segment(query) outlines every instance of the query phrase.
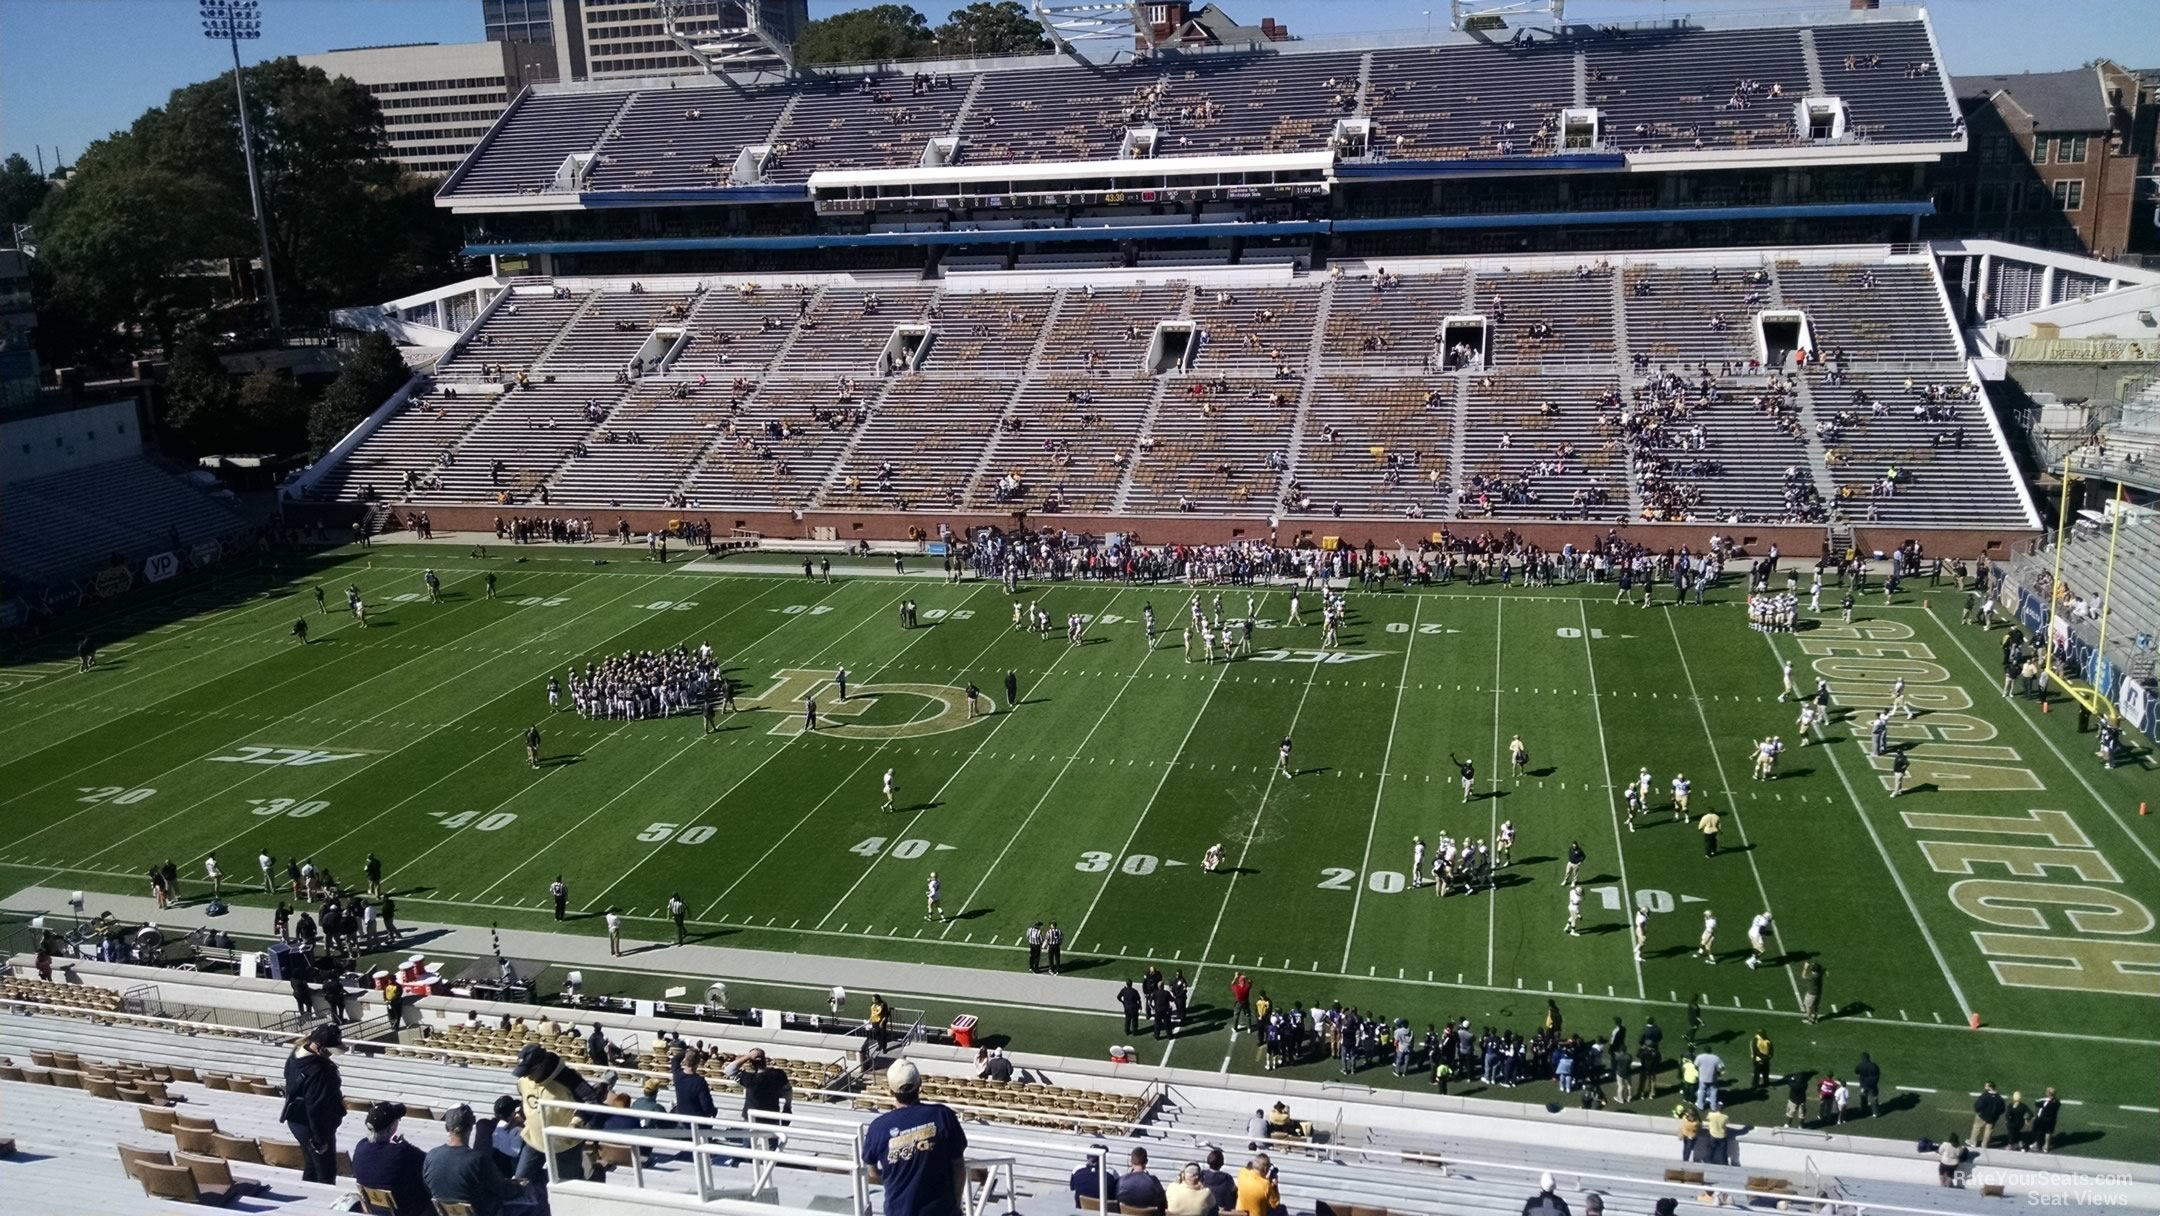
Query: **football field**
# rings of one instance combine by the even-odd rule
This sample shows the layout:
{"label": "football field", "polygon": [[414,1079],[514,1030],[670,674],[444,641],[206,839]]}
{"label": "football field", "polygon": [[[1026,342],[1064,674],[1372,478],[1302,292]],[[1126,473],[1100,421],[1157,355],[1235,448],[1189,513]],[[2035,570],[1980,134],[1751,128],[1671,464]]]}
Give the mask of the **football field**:
{"label": "football field", "polygon": [[[146,869],[171,858],[194,899],[210,852],[244,894],[240,928],[264,929],[256,852],[308,858],[353,882],[373,849],[407,921],[552,927],[548,884],[562,876],[579,933],[620,907],[636,936],[663,937],[665,904],[679,892],[697,936],[725,945],[1019,970],[1031,922],[1059,923],[1069,972],[1120,980],[1152,963],[1195,984],[1194,1024],[1142,1057],[1205,1070],[1257,1067],[1219,1008],[1237,970],[1282,1004],[1344,1002],[1424,1026],[1453,1017],[1530,1032],[1553,999],[1583,1035],[1656,1016],[1677,1049],[1691,999],[1704,1007],[1705,1037],[1744,1078],[1747,1038],[1760,1027],[1778,1043],[1777,1070],[1848,1071],[1863,1049],[1883,1063],[1892,1135],[1963,1133],[1972,1090],[2061,1088],[2069,1150],[2153,1160],[2160,1044],[2160,852],[2140,802],[2160,802],[2148,757],[2104,771],[2072,712],[2000,695],[2002,633],[1958,624],[1961,594],[1923,581],[1783,636],[1752,632],[1730,584],[1706,606],[1615,604],[1610,586],[1353,591],[1339,649],[1323,649],[1315,594],[1290,626],[1287,588],[1201,588],[1203,605],[1257,618],[1252,654],[1211,664],[1180,650],[1189,588],[1037,583],[1017,597],[1052,616],[1048,637],[1012,628],[1012,598],[999,585],[892,575],[891,562],[837,569],[834,581],[637,561],[643,550],[386,547],[338,552],[109,624],[96,670],[77,674],[72,636],[7,657],[0,692],[0,892],[38,885],[142,894]],[[547,710],[546,679],[596,657],[709,643],[740,688],[738,714],[622,722]],[[1413,837],[1491,840],[1513,823],[1514,855],[1488,891],[1442,897],[1412,873]],[[1805,686],[1827,678],[1839,719],[1803,747],[1778,674],[1787,659]],[[1912,769],[1900,798],[1866,728],[1902,677],[1918,715],[1888,729]],[[1722,815],[1717,854],[1670,807],[1675,774],[1693,782],[1692,812]],[[1825,1021],[1801,1021],[1800,962],[1823,965]],[[1128,1037],[1109,1019],[1097,1035],[1019,1047],[1091,1055]],[[1650,771],[1649,821],[1627,829],[1619,786]],[[1565,856],[1580,843],[1581,933],[1566,933]],[[1772,781],[1752,779],[1753,742],[1777,733],[1787,744]],[[1773,916],[1766,965],[1748,968],[1747,923]],[[1780,1116],[1783,1088],[1742,1094],[1758,1121]],[[368,598],[367,629],[339,609],[349,582]],[[1696,956],[1706,911],[1718,919],[1715,964]],[[1165,635],[1150,651],[1139,622],[1151,602]],[[1639,961],[1628,930],[1637,908],[1651,913]],[[427,603],[420,569],[435,562],[444,601]],[[942,918],[925,915],[931,872],[942,884]],[[1430,1086],[1374,1067],[1363,1083]],[[820,730],[802,730],[804,694],[818,697]],[[539,724],[540,766],[527,765],[523,733]],[[1083,644],[1066,644],[1067,614],[1087,617]],[[1519,777],[1506,754],[1518,735],[1530,757]],[[895,811],[880,809],[886,769],[898,785]],[[845,666],[851,698],[838,702],[830,678]],[[1476,768],[1466,802],[1457,762]]]}

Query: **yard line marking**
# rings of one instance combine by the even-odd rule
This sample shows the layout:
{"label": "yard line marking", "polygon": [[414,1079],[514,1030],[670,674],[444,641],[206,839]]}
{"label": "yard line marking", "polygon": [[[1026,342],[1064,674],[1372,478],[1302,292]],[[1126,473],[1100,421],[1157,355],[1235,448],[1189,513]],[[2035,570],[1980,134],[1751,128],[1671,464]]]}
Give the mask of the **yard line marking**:
{"label": "yard line marking", "polygon": [[[1009,711],[990,724],[981,741],[955,766],[928,801],[934,803],[941,801],[944,794],[974,760],[981,756],[1007,721],[1015,715]],[[817,922],[820,927],[839,911],[892,851],[886,850],[872,858],[870,863],[829,911]],[[959,670],[971,669],[992,649],[1011,636],[1009,631],[994,631],[991,641]],[[1053,669],[1081,647],[1067,645],[1058,652],[1047,670]],[[1123,592],[1119,591],[1112,596],[1112,603]],[[978,589],[990,584],[978,584]],[[973,599],[972,592],[967,599]]]}
{"label": "yard line marking", "polygon": [[[1777,919],[1772,908],[1756,857],[1741,819],[1726,769],[1696,686],[1682,640],[1671,612],[1667,611],[1665,616],[1698,717],[1729,807],[1729,814],[1740,838],[1765,913],[1771,914],[1771,929],[1781,957],[1789,957]],[[1795,968],[1781,967],[1787,973],[1796,1004],[1803,1002]]]}
{"label": "yard line marking", "polygon": [[[1494,601],[1495,609],[1495,676],[1492,770],[1492,780],[1497,791],[1500,744],[1500,696],[1497,686],[1502,661],[1503,611],[1505,600],[1496,597]],[[1498,884],[1488,886],[1488,903],[1487,984],[1494,981],[1497,919],[1497,898]],[[1497,837],[1498,822],[1497,801],[1492,799],[1489,811],[1488,843]]]}
{"label": "yard line marking", "polygon": [[[2159,870],[2160,856],[2126,820],[2110,800],[2103,796],[2091,782],[2081,767],[2070,760],[2051,737],[2047,735],[2031,717],[2013,707],[2011,715],[2026,726],[2047,747],[2132,843]],[[1927,616],[1975,666],[1985,672],[1989,669],[1977,659],[1950,627],[1928,611]]]}
{"label": "yard line marking", "polygon": [[[1280,764],[1272,769],[1257,805],[1240,851],[1236,869],[1232,873],[1216,918],[1199,957],[1205,960],[1210,957],[1239,880],[1245,869],[1245,863],[1275,783],[1282,770]],[[1315,663],[1308,677],[1285,733],[1286,737],[1294,738],[1298,722],[1307,701],[1320,665]],[[1195,985],[1205,969],[1205,961],[1195,971]],[[1317,960],[1313,968],[1317,972]]]}
{"label": "yard line marking", "polygon": [[[1914,897],[1864,807],[1856,788],[1847,775],[1834,745],[1826,741],[1822,746],[1847,793],[1853,810],[1875,847],[1906,907],[1958,1004],[1960,1011],[1969,1017],[1972,1007],[1957,982],[1945,957],[1921,914]],[[1762,635],[1774,658],[1779,658],[1773,636],[1767,632]]]}
{"label": "yard line marking", "polygon": [[[1198,712],[1194,714],[1186,732],[1169,762],[1165,764],[1163,774],[1116,855],[1121,858],[1127,854],[1168,780],[1211,702],[1214,695],[1222,685],[1222,671],[1218,671],[1217,678],[1213,680]],[[1072,935],[1077,940],[1098,907],[1117,867],[1113,866],[1105,870],[1103,879]]]}
{"label": "yard line marking", "polygon": [[2121,1104],[2118,1109],[2128,1112],[2150,1114],[2160,1114],[2160,1107],[2139,1105]]}
{"label": "yard line marking", "polygon": [[[1622,915],[1627,917],[1626,910],[1633,902],[1619,823],[1618,806],[1611,779],[1613,774],[1602,716],[1601,704],[1595,672],[1595,660],[1591,645],[1591,628],[1587,620],[1586,600],[1577,603],[1590,685],[1590,692],[1600,748],[1608,800],[1608,818],[1613,834],[1620,873]],[[1646,996],[1642,964],[1633,946],[1632,922],[1628,922],[1628,935],[1622,939],[1628,949],[1638,981],[1638,996]]]}
{"label": "yard line marking", "polygon": [[[340,834],[317,850],[325,852],[366,829],[396,810],[413,801],[423,794],[476,764],[493,756],[493,748],[482,747],[471,760],[414,791]],[[715,626],[758,602],[768,592],[760,592],[715,618],[706,624]],[[457,829],[425,850],[419,855],[404,862],[404,866],[409,868],[422,857],[429,855],[442,844],[464,833],[468,829]],[[495,810],[500,810],[518,796],[563,767],[558,765],[551,768],[533,783],[514,793],[496,806]],[[601,648],[621,636],[648,623],[644,620],[640,620],[602,639]],[[505,693],[453,720],[453,724],[515,693],[514,689],[509,693]],[[592,748],[619,737],[622,731],[610,729],[593,742]],[[217,848],[226,848],[250,834],[244,831],[220,842]],[[616,596],[599,607],[605,608],[618,602],[624,597]],[[632,587],[630,594],[636,594],[646,588],[647,584],[639,584]],[[562,624],[572,624],[597,608],[572,618]],[[551,626],[541,637],[550,636],[558,627]],[[394,869],[385,872],[386,881],[395,873]]]}
{"label": "yard line marking", "polygon": [[[1409,664],[1417,631],[1421,601],[1413,601],[1413,617],[1405,645],[1402,675],[1398,682],[1398,693],[1390,723],[1368,828],[1368,835],[1359,872],[1361,879],[1370,866],[1378,821],[1392,757],[1392,748],[1403,702],[1403,694],[1408,685]],[[1365,883],[1361,880],[1354,885],[1353,906],[1341,966],[1345,970],[1349,965]],[[1414,874],[1409,877],[1414,885],[1418,877]]]}
{"label": "yard line marking", "polygon": [[[126,746],[105,754],[89,764],[78,766],[67,770],[58,776],[39,785],[28,788],[0,800],[0,805],[9,805],[66,780],[84,771],[110,761],[117,757],[149,744],[184,729],[193,723],[194,719],[190,717],[184,717],[182,721],[169,729],[140,739]],[[330,695],[305,704],[292,714],[274,720],[259,729],[267,729],[278,724],[287,718],[296,717],[333,697],[342,696],[363,685],[428,656],[434,648],[430,648],[404,663],[394,665],[352,684],[342,686]],[[257,697],[302,679],[319,678],[320,674],[319,669],[302,672],[271,685],[262,688],[250,690],[250,697]],[[155,782],[200,757],[191,757],[190,760],[163,770],[144,784]],[[68,741],[94,727],[77,732],[33,752],[24,753],[25,756],[36,755],[49,748]],[[75,815],[32,833],[22,839],[30,839],[52,827],[63,826],[84,812],[77,812]],[[245,733],[232,742],[226,743],[215,750],[222,752],[231,750],[255,731]],[[490,623],[472,632],[476,634],[512,618],[505,617]],[[454,613],[475,603],[485,601],[469,601],[452,607],[450,612]],[[100,726],[109,725],[110,721],[97,724]]]}
{"label": "yard line marking", "polygon": [[[247,783],[263,776],[263,771],[245,773],[236,780],[226,784],[206,795],[184,805],[126,836],[108,843],[81,861],[94,862],[126,843],[149,832],[163,828],[183,814],[204,806]],[[334,690],[325,696],[302,706],[301,712],[332,699],[348,695],[355,689],[413,664],[434,657],[432,646],[410,659],[395,664],[357,682]],[[360,766],[343,773],[324,790],[332,789],[369,770],[394,753],[394,749],[386,749],[375,754]],[[298,715],[298,711],[292,715],[283,715],[262,726],[247,731],[217,748],[215,752],[227,752],[238,746],[249,737],[259,736],[260,732],[275,729],[288,719]],[[163,777],[202,760],[202,755],[195,755],[162,771],[144,784],[154,781],[162,784]],[[464,678],[505,656],[507,651],[495,653],[459,673],[457,678]],[[29,834],[24,839],[33,838],[54,827],[64,826],[82,815],[98,808],[94,805],[75,813],[56,823]],[[549,633],[566,627],[574,621],[619,601],[624,596],[618,596],[614,599],[551,627]],[[440,683],[430,683],[419,691],[397,703],[400,707],[438,690]],[[504,617],[490,622],[472,632],[478,633],[516,618]],[[332,740],[351,733],[354,728],[346,728],[332,733]],[[451,613],[485,600],[467,602],[451,608]],[[481,707],[477,707],[452,721],[460,721]],[[639,590],[639,586],[633,586],[627,594],[634,594]],[[271,687],[276,688],[293,681],[289,679]],[[314,673],[303,673],[292,678],[299,679]],[[182,726],[189,724],[183,721]]]}
{"label": "yard line marking", "polygon": [[[1080,754],[1086,751],[1089,742],[1108,718],[1124,694],[1132,685],[1128,678],[1108,701],[1094,723],[1036,801],[1017,829],[1008,833],[1006,842],[958,908],[963,913],[974,907],[977,898],[999,866],[1049,799]],[[1122,592],[1116,592],[1104,606],[1105,613]],[[948,937],[953,923],[949,921],[940,939]],[[1147,663],[1148,652],[1143,650],[1140,665]]]}
{"label": "yard line marking", "polygon": [[[809,736],[811,732],[805,731],[787,738],[747,772],[733,782],[705,807],[683,825],[684,829],[697,825],[716,809],[734,792],[774,760],[789,750],[791,745]],[[885,612],[899,603],[905,594],[893,598],[875,612],[869,614],[821,648],[800,666],[808,667],[828,655],[856,632],[876,620],[883,618]],[[620,885],[654,857],[660,855],[665,842],[662,842],[621,872],[596,896],[588,907],[597,906],[600,899]],[[738,653],[746,652],[786,625],[791,620],[803,619],[812,615],[806,612],[793,617],[783,616],[782,621],[748,644],[737,649]],[[895,654],[894,661],[934,630],[924,629],[910,631],[912,635]],[[978,584],[963,598],[956,607],[967,605],[987,584]],[[883,749],[870,749],[855,771],[859,772],[864,765],[870,763]],[[894,664],[891,660],[872,671],[872,677],[879,675]],[[874,684],[874,678],[857,681],[861,687],[868,687]],[[829,793],[826,799],[819,802],[820,807],[833,796]],[[835,793],[845,786],[835,786]],[[693,739],[692,747],[698,740]],[[593,814],[588,814],[587,821]]]}

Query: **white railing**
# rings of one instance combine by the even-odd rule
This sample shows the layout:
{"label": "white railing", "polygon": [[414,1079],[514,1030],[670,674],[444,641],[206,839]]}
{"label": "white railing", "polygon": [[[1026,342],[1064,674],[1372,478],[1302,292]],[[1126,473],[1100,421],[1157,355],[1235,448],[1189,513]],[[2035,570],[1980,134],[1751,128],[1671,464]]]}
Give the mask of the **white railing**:
{"label": "white railing", "polygon": [[[872,1216],[869,1191],[874,1181],[863,1157],[867,1123],[813,1114],[748,1112],[745,1117],[702,1117],[638,1111],[642,1130],[606,1130],[573,1124],[544,1127],[551,1189],[564,1186],[556,1156],[565,1149],[584,1144],[625,1147],[633,1187],[645,1189],[645,1154],[656,1151],[692,1157],[696,1202],[722,1212],[735,1212],[731,1205],[755,1203],[757,1213],[809,1209],[809,1204],[790,1205],[781,1194],[775,1171],[782,1167],[847,1178],[852,1216]],[[1047,1147],[1040,1141],[974,1130],[969,1131],[968,1186],[962,1202],[965,1216],[989,1216],[1001,1194],[1009,1204],[1017,1197],[1016,1174],[1021,1152],[1040,1153]],[[1107,1148],[1091,1145],[1081,1154],[1095,1166],[1099,1195],[1114,1194],[1114,1175]],[[622,1116],[625,1108],[543,1100],[541,1110],[567,1111],[575,1115]],[[747,1185],[720,1185],[713,1173],[714,1160],[751,1168]]]}

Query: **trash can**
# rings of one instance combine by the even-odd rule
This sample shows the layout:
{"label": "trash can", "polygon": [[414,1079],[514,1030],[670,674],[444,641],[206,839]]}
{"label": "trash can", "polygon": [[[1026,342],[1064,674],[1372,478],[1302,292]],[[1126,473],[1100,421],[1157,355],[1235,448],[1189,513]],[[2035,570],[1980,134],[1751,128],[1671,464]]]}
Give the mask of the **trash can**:
{"label": "trash can", "polygon": [[975,1046],[975,1036],[977,1021],[976,1016],[963,1014],[956,1016],[951,1025],[951,1036],[955,1046],[963,1048],[971,1048]]}

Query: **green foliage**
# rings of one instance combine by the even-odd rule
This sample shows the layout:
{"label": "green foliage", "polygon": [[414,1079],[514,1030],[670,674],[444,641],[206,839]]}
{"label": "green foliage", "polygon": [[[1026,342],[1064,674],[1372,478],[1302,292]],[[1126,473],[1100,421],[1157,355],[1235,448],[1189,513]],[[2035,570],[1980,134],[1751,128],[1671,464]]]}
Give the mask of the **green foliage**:
{"label": "green foliage", "polygon": [[[66,190],[54,192],[37,208],[41,259],[50,262],[51,303],[64,314],[62,324],[39,330],[49,363],[62,363],[169,344],[183,321],[205,315],[223,274],[220,260],[251,261],[259,256],[234,90],[223,76],[175,90],[166,103],[85,151]],[[248,100],[277,285],[288,317],[302,317],[343,303],[384,297],[453,268],[456,244],[455,223],[429,205],[430,184],[391,164],[379,106],[363,87],[286,58],[247,69]]]}
{"label": "green foliage", "polygon": [[39,175],[27,159],[18,153],[8,155],[0,165],[0,231],[8,225],[29,222],[32,215],[50,192],[51,183]]}
{"label": "green foliage", "polygon": [[304,442],[309,414],[307,394],[287,369],[265,369],[248,375],[240,382],[223,449],[228,451],[267,454],[284,454],[298,450]]}
{"label": "green foliage", "polygon": [[888,3],[842,12],[805,26],[794,48],[798,60],[811,65],[883,62],[926,57],[937,53],[937,42],[924,15],[909,5]]}
{"label": "green foliage", "polygon": [[165,379],[165,406],[162,419],[168,435],[186,447],[199,452],[213,452],[221,448],[224,431],[228,427],[238,389],[207,335],[197,330],[185,334],[173,348]]}
{"label": "green foliage", "polygon": [[373,333],[365,335],[335,380],[308,411],[308,440],[311,453],[318,457],[406,383],[411,375],[394,344],[385,336]]}
{"label": "green foliage", "polygon": [[988,57],[1046,53],[1053,48],[1039,24],[1017,0],[979,0],[951,13],[948,19],[935,33],[939,53],[948,56]]}

